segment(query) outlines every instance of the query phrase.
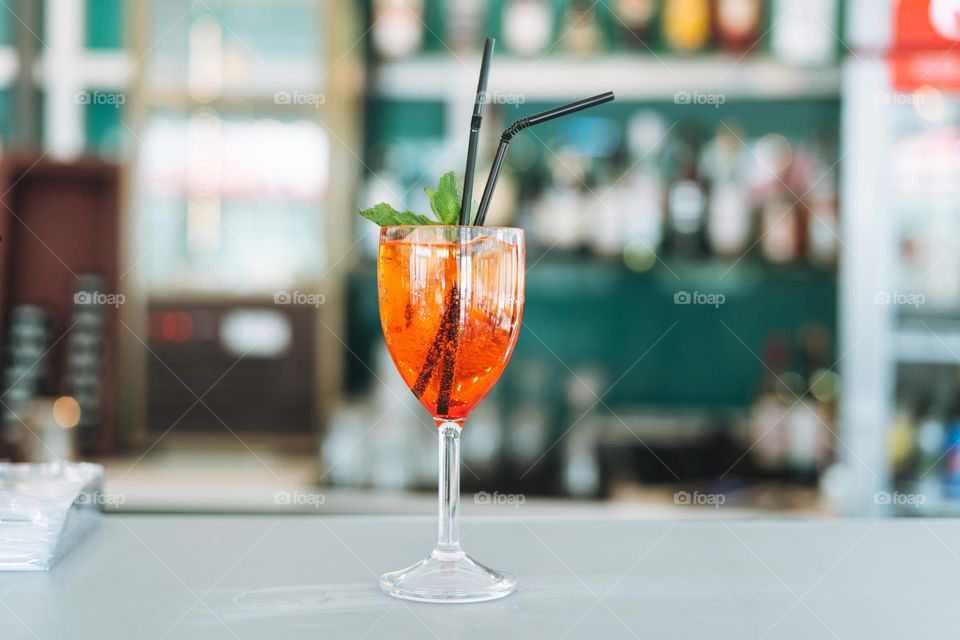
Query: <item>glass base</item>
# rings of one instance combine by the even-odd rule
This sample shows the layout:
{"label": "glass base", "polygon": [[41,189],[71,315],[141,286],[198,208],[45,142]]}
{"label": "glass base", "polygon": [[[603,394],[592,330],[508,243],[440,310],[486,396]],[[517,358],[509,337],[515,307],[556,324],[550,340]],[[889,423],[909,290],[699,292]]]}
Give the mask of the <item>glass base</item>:
{"label": "glass base", "polygon": [[431,556],[407,568],[385,574],[380,579],[381,590],[397,598],[415,601],[441,603],[465,603],[486,601],[505,597],[516,589],[516,580],[512,575],[491,570],[468,557],[462,550],[450,553],[434,550]]}

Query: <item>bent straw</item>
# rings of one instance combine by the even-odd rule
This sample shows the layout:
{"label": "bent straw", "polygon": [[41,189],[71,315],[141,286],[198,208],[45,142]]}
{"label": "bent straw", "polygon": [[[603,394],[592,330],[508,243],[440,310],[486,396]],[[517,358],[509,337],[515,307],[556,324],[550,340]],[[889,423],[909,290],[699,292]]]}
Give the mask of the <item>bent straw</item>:
{"label": "bent straw", "polygon": [[[438,330],[413,389],[418,398],[423,394],[430,379],[435,373],[439,364],[441,371],[436,413],[442,416],[448,415],[450,397],[459,339],[459,328],[457,321],[460,311],[459,290],[455,282],[449,293],[449,299],[443,312]],[[615,99],[612,91],[542,112],[515,122],[503,132],[498,150],[486,185],[475,222],[475,226],[482,226],[484,221],[507,148],[514,135],[528,127],[604,103]],[[469,194],[465,198],[469,203]]]}
{"label": "bent straw", "polygon": [[513,137],[522,130],[534,125],[571,114],[592,107],[614,100],[614,92],[606,92],[533,115],[517,120],[504,131],[487,180],[476,218],[474,222],[475,226],[482,226],[484,222],[508,146]]}
{"label": "bent straw", "polygon": [[487,101],[486,93],[490,69],[490,65],[495,39],[488,37],[485,41],[484,49],[474,108],[470,128],[466,167],[464,176],[463,193],[459,221],[461,226],[470,224],[473,186],[479,133],[481,125],[484,106]]}

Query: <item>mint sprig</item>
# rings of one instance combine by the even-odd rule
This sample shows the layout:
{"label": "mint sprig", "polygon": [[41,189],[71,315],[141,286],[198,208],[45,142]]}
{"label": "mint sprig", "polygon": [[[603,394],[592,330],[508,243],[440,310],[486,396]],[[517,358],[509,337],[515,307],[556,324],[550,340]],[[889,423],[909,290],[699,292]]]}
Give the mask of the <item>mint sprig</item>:
{"label": "mint sprig", "polygon": [[435,224],[435,223],[425,216],[408,211],[398,211],[390,205],[386,203],[379,203],[367,209],[359,210],[358,213],[368,219],[380,226],[423,225]]}
{"label": "mint sprig", "polygon": [[424,189],[429,199],[432,212],[436,220],[432,220],[426,216],[408,211],[398,211],[387,203],[379,203],[370,208],[358,210],[360,215],[381,226],[420,225],[455,225],[459,223],[460,208],[462,197],[462,189],[456,179],[455,174],[451,171],[442,175],[436,190],[429,188]]}
{"label": "mint sprig", "polygon": [[440,224],[449,225],[458,224],[462,197],[462,189],[457,183],[454,172],[447,172],[441,176],[437,190],[426,188],[424,190],[429,198],[432,211]]}

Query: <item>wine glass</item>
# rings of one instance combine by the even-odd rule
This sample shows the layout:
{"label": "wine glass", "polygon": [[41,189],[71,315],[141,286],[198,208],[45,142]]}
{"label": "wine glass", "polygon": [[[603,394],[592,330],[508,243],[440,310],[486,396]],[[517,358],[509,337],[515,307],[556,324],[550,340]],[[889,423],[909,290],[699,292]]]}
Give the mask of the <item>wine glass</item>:
{"label": "wine glass", "polygon": [[493,388],[508,362],[519,334],[523,305],[525,249],[523,230],[512,228],[426,225],[385,227],[381,228],[378,259],[378,282],[380,318],[387,347],[405,383],[428,410],[439,428],[439,529],[437,545],[429,557],[405,569],[382,575],[380,587],[391,595],[409,600],[459,603],[489,600],[506,596],[515,589],[516,580],[507,573],[491,570],[468,557],[459,546],[459,494],[460,432],[469,413]]}

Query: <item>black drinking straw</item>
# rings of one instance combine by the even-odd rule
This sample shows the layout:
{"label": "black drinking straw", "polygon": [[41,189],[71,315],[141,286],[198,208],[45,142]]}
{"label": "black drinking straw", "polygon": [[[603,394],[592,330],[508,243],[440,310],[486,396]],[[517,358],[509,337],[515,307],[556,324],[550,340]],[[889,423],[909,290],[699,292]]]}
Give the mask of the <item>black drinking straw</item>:
{"label": "black drinking straw", "polygon": [[464,176],[463,193],[459,222],[460,225],[468,225],[470,221],[473,187],[477,150],[478,138],[481,125],[484,106],[487,101],[486,94],[491,62],[495,39],[487,37],[485,43],[473,114],[471,120],[466,167]]}
{"label": "black drinking straw", "polygon": [[567,115],[605,103],[614,100],[614,92],[606,92],[533,115],[517,120],[504,131],[485,187],[474,224],[479,227],[483,225],[508,146],[513,137],[522,130],[534,125]]}

